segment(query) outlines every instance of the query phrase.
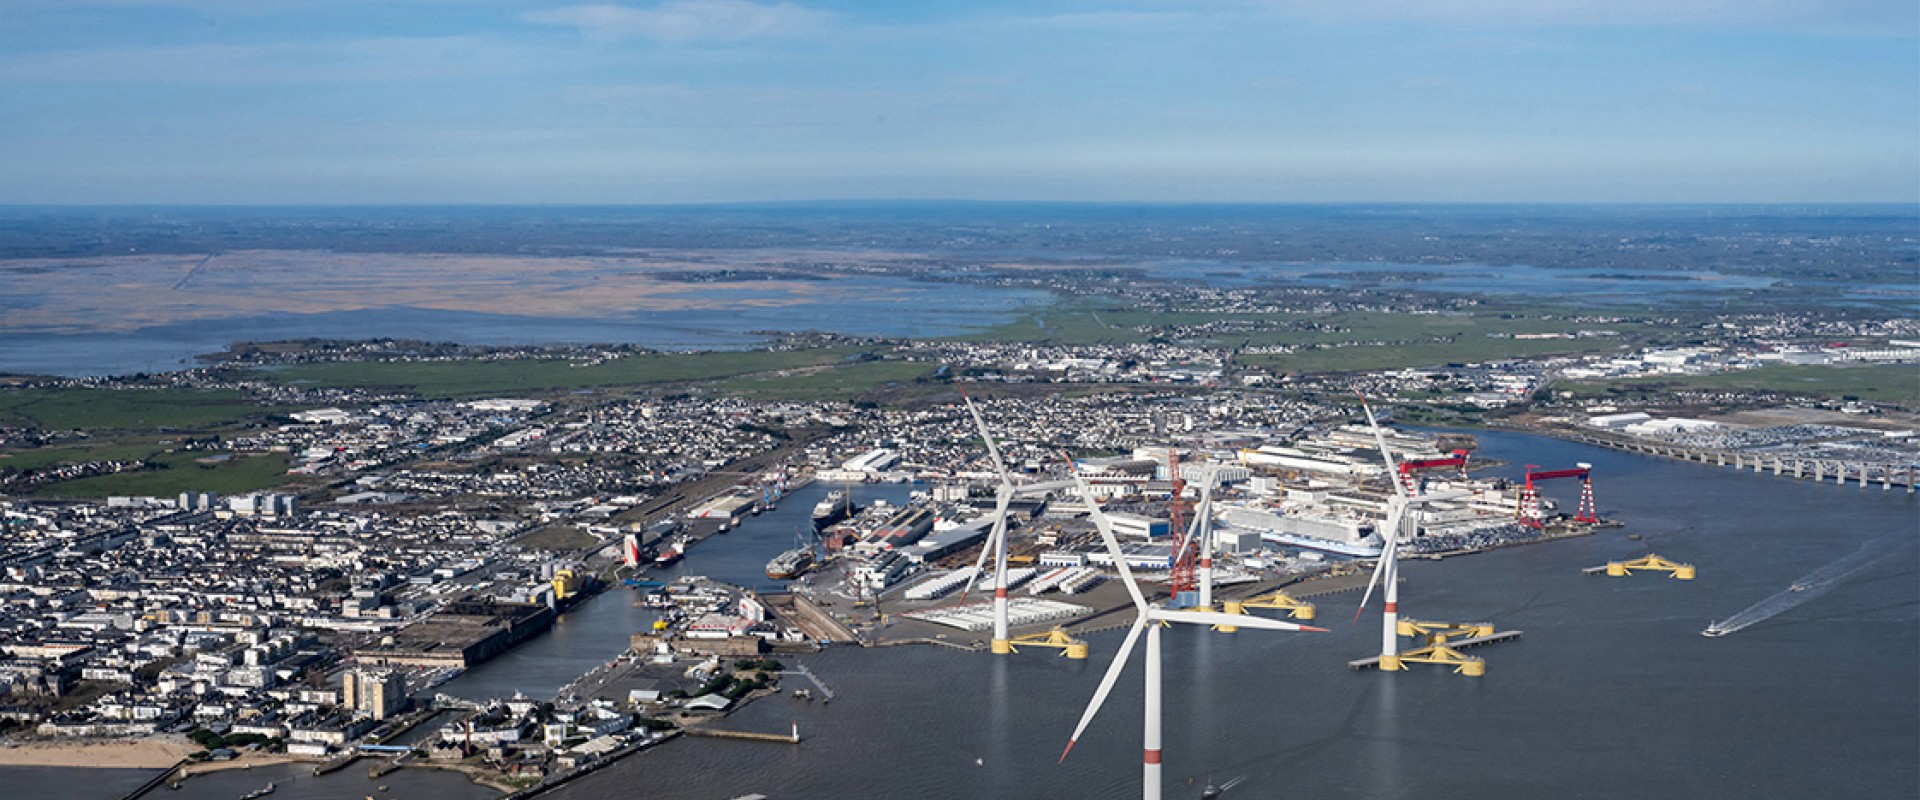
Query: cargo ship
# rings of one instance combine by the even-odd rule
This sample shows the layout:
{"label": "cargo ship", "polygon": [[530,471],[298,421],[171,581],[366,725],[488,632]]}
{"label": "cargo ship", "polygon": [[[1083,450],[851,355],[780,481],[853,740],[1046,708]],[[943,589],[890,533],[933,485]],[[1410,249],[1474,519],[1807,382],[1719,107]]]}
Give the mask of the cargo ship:
{"label": "cargo ship", "polygon": [[840,490],[834,490],[812,509],[812,520],[816,530],[821,530],[851,516],[858,510],[858,506],[851,502],[846,493]]}
{"label": "cargo ship", "polygon": [[654,565],[658,567],[668,567],[680,561],[683,554],[678,544],[669,544],[659,549],[653,560]]}
{"label": "cargo ship", "polygon": [[766,565],[766,574],[768,578],[778,580],[790,580],[801,575],[813,564],[815,557],[812,548],[797,548],[780,553]]}

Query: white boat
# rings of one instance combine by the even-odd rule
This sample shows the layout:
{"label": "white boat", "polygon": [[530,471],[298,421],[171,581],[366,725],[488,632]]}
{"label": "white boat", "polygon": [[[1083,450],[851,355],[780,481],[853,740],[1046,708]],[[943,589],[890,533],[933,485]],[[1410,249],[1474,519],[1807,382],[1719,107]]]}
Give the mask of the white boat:
{"label": "white boat", "polygon": [[1717,638],[1725,635],[1731,631],[1721,628],[1719,622],[1714,622],[1701,632],[1703,636]]}

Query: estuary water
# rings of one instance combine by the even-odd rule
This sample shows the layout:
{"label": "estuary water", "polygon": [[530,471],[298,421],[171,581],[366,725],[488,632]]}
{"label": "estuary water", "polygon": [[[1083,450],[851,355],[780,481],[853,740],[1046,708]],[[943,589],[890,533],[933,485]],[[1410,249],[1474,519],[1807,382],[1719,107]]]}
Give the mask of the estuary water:
{"label": "estuary water", "polygon": [[[1442,561],[1405,563],[1402,611],[1413,618],[1490,622],[1526,632],[1523,640],[1473,650],[1489,662],[1486,676],[1475,680],[1423,664],[1398,674],[1349,671],[1345,662],[1377,651],[1378,612],[1352,623],[1353,595],[1322,599],[1320,621],[1332,634],[1220,634],[1177,626],[1165,632],[1167,797],[1197,797],[1206,782],[1246,778],[1227,797],[1644,798],[1764,797],[1910,798],[1920,794],[1920,555],[1915,498],[1905,493],[1802,483],[1696,464],[1682,464],[1517,434],[1486,433],[1485,453],[1513,464],[1592,462],[1600,511],[1627,524],[1599,535]],[[1055,761],[1122,635],[1093,636],[1093,658],[1077,663],[1039,652],[1004,658],[934,648],[834,649],[801,659],[838,693],[830,706],[773,697],[750,705],[726,721],[733,729],[779,731],[798,719],[802,745],[681,739],[577,782],[561,797],[714,800],[757,791],[773,798],[1078,798],[1131,796],[1139,790],[1140,655],[1066,763]],[[1705,638],[1699,631],[1867,544],[1882,554],[1810,601],[1725,638]],[[1625,579],[1583,575],[1580,569],[1648,551],[1698,566],[1691,583],[1650,572]],[[1576,487],[1547,486],[1567,506]]]}
{"label": "estuary water", "polygon": [[979,332],[1050,304],[1052,296],[1037,290],[928,282],[889,276],[836,276],[826,283],[831,291],[807,300],[732,292],[739,304],[721,310],[641,309],[616,317],[549,317],[398,307],[306,314],[244,315],[152,326],[130,331],[49,331],[13,329],[0,315],[0,372],[85,376],[178,370],[197,365],[196,356],[221,352],[234,342],[324,338],[351,339],[394,338],[479,345],[630,344],[666,351],[742,349],[766,341],[757,331],[822,331],[856,336],[937,337]]}

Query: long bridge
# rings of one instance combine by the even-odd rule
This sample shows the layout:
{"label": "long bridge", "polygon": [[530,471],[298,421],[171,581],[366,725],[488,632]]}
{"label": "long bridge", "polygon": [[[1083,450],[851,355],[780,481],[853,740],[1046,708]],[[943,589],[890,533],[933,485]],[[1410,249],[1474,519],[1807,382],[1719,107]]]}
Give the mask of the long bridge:
{"label": "long bridge", "polygon": [[1853,483],[1862,488],[1874,483],[1886,492],[1899,487],[1910,493],[1915,493],[1916,466],[1913,462],[1895,463],[1819,458],[1791,454],[1691,447],[1653,440],[1583,431],[1556,429],[1551,434],[1572,441],[1631,452],[1702,464],[1707,464],[1820,483],[1830,481],[1837,485]]}

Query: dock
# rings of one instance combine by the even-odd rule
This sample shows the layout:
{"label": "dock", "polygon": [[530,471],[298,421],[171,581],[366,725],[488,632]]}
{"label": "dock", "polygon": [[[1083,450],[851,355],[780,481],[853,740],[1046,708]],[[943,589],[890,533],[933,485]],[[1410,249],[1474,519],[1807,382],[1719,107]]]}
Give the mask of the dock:
{"label": "dock", "polygon": [[778,734],[697,727],[687,727],[682,729],[686,735],[694,736],[792,744],[800,743],[796,726],[792,734]]}
{"label": "dock", "polygon": [[[1497,632],[1487,636],[1469,638],[1447,641],[1446,646],[1450,648],[1459,649],[1517,639],[1521,637],[1524,632],[1517,630],[1510,630]],[[1357,671],[1377,668],[1380,658],[1377,656],[1349,661],[1349,668]]]}
{"label": "dock", "polygon": [[818,690],[824,703],[831,703],[835,696],[834,692],[821,681],[819,677],[804,665],[798,665],[796,669],[781,671],[780,675],[799,675],[808,679]]}
{"label": "dock", "polygon": [[342,769],[352,764],[365,754],[354,750],[315,766],[312,771],[315,776],[322,776]]}

